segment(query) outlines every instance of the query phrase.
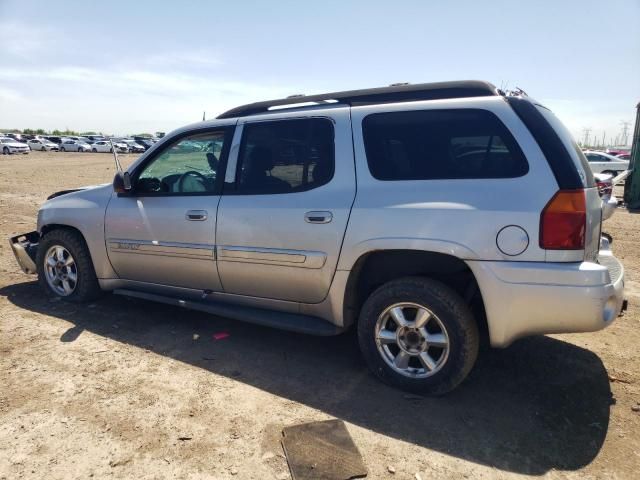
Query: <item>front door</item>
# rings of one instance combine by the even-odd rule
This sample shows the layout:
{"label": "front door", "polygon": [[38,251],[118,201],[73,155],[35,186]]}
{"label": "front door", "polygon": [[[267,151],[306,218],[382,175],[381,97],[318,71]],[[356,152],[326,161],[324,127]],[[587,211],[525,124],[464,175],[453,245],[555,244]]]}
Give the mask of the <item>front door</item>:
{"label": "front door", "polygon": [[169,143],[136,168],[132,175],[132,194],[113,196],[107,208],[105,223],[107,249],[110,260],[117,273],[122,279],[203,290],[220,290],[220,282],[215,261],[215,234],[216,216],[222,182],[220,167],[224,162],[234,128],[220,127],[182,135]]}
{"label": "front door", "polygon": [[217,241],[218,267],[225,293],[311,303],[321,302],[327,294],[336,268],[351,206],[355,195],[355,175],[350,123],[348,108],[325,110],[322,117],[272,119],[273,115],[263,120],[248,120],[242,123],[242,138],[236,159],[230,158],[230,169],[235,162],[235,178],[227,174],[227,181],[218,212]]}

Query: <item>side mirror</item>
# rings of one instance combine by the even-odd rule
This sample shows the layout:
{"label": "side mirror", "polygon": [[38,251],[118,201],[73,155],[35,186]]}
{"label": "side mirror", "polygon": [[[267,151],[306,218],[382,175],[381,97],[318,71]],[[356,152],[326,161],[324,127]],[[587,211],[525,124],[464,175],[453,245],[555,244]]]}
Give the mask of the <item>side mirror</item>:
{"label": "side mirror", "polygon": [[122,194],[131,193],[132,187],[129,171],[120,171],[116,173],[113,182],[113,188],[115,193]]}

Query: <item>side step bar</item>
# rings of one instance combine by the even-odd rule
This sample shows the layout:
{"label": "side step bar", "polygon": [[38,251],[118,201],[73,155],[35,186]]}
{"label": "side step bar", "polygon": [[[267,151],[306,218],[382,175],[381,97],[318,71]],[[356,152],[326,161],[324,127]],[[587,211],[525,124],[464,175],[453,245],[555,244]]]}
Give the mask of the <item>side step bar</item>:
{"label": "side step bar", "polygon": [[112,293],[176,306],[193,310],[201,311],[219,316],[256,324],[295,332],[320,336],[331,336],[340,334],[346,330],[320,318],[306,315],[283,312],[278,312],[269,310],[209,301],[186,300],[172,297],[126,289],[116,289]]}

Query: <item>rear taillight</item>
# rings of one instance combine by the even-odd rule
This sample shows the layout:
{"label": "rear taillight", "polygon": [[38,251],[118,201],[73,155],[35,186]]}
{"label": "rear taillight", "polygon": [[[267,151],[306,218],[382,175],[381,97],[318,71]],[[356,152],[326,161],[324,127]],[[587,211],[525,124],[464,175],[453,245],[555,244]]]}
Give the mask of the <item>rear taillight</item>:
{"label": "rear taillight", "polygon": [[599,194],[602,197],[606,195],[610,195],[611,194],[613,189],[611,183],[598,181],[599,182],[596,182]]}
{"label": "rear taillight", "polygon": [[584,189],[578,190],[560,190],[550,200],[542,211],[540,226],[540,247],[544,249],[576,250],[584,249],[585,243],[586,217],[586,202]]}

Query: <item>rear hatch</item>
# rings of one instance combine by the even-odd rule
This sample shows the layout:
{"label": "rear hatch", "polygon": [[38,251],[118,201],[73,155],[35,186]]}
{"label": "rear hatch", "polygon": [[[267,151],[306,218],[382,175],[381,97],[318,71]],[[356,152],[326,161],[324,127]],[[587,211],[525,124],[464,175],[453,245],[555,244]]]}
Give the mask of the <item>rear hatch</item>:
{"label": "rear hatch", "polygon": [[596,261],[599,249],[602,218],[602,203],[593,174],[587,160],[567,129],[550,110],[530,99],[511,95],[507,100],[516,113],[525,124],[543,152],[558,184],[559,190],[549,202],[541,214],[540,246],[547,251],[547,261],[571,262],[582,261]]}
{"label": "rear hatch", "polygon": [[585,230],[584,253],[584,260],[589,261],[595,261],[597,258],[600,240],[602,220],[602,203],[593,174],[586,158],[568,130],[556,116],[548,109],[538,104],[535,105],[538,110],[552,127],[562,142],[567,152],[571,158],[580,178],[585,194],[586,220]]}

